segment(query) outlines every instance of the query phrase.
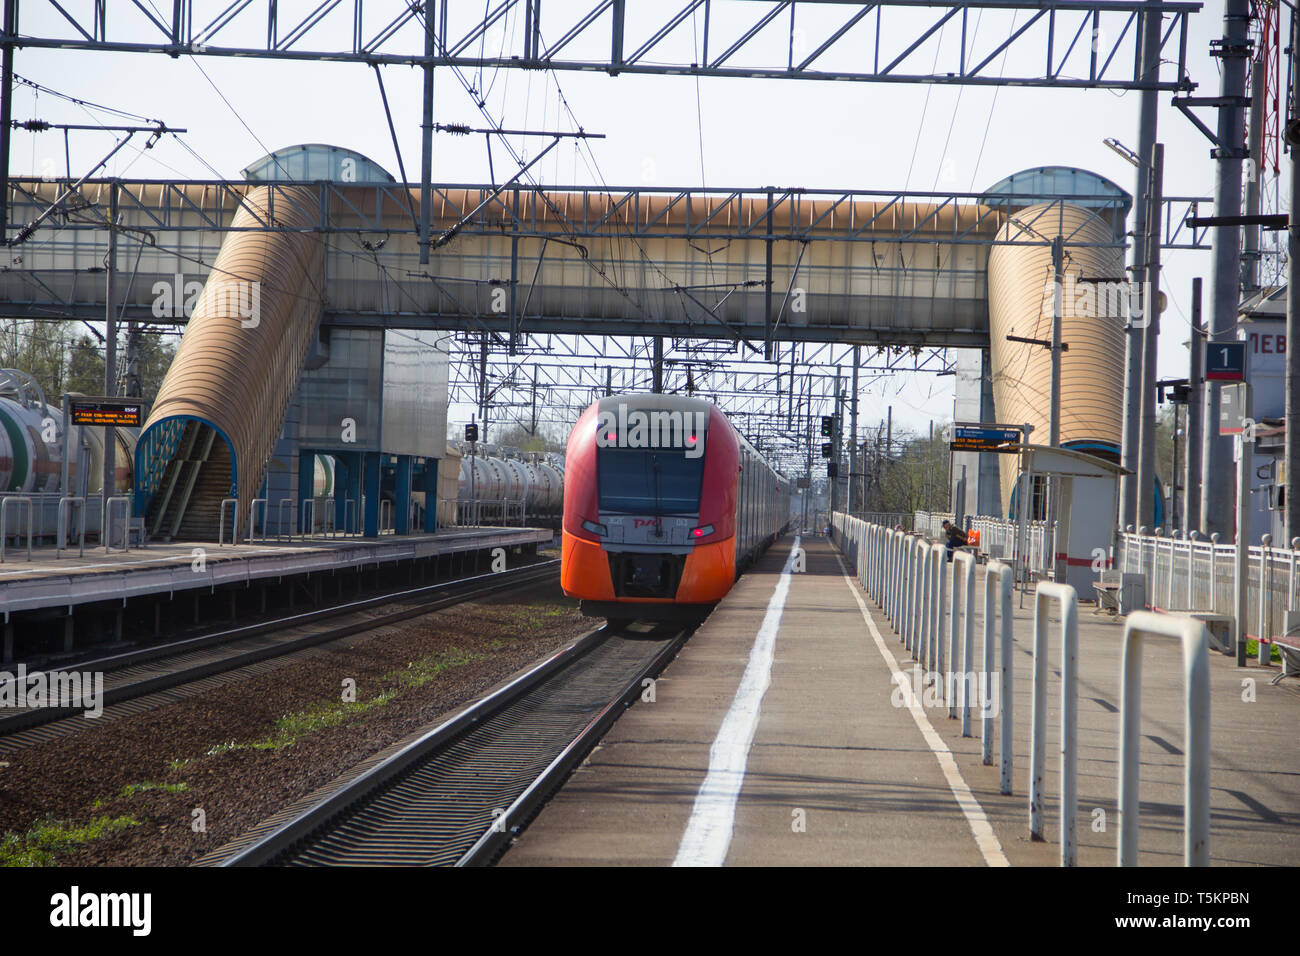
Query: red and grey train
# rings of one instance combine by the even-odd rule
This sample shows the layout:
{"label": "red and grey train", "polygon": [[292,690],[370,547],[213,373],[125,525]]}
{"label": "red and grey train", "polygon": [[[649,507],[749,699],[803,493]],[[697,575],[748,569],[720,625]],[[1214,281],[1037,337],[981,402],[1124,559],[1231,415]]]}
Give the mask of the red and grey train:
{"label": "red and grey train", "polygon": [[628,394],[603,397],[581,414],[567,445],[562,536],[561,584],[566,595],[581,599],[584,613],[615,619],[673,619],[701,617],[728,592],[740,572],[789,526],[791,483],[776,473],[734,428],[717,406],[705,400],[658,394]]}

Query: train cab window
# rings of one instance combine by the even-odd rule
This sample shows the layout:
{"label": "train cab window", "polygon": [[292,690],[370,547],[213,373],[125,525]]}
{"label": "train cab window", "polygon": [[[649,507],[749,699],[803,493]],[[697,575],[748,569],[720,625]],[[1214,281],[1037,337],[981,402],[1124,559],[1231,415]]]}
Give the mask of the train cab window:
{"label": "train cab window", "polygon": [[654,515],[696,515],[699,510],[705,455],[689,458],[684,453],[661,449],[604,447],[597,450],[597,477],[600,513],[616,513]]}

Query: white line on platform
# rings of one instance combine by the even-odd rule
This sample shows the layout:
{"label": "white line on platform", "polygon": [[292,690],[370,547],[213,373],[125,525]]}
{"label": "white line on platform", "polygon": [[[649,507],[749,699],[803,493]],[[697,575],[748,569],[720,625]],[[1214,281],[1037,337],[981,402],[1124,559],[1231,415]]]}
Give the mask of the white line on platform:
{"label": "white line on platform", "polygon": [[1000,844],[982,808],[962,776],[950,750],[928,720],[921,704],[912,692],[910,678],[901,671],[895,658],[880,634],[859,591],[854,578],[849,575],[842,559],[835,554],[845,581],[858,604],[878,649],[892,673],[894,683],[902,692],[910,713],[938,761],[949,786],[971,829],[978,848],[989,866],[1010,866]]}
{"label": "white line on platform", "polygon": [[797,535],[770,600],[735,697],[711,748],[709,770],[696,797],[692,813],[674,861],[673,866],[721,866],[725,861],[731,841],[737,800],[743,783],[748,755],[757,727],[762,699],[769,684],[775,642],[791,580],[792,567],[800,549],[801,537]]}

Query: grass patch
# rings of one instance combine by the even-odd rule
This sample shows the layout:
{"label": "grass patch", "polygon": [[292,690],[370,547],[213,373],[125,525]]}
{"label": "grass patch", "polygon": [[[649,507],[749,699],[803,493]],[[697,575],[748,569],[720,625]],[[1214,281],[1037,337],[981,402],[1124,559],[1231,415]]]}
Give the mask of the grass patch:
{"label": "grass patch", "polygon": [[130,827],[140,825],[140,821],[131,816],[110,817],[102,814],[79,826],[67,822],[48,819],[37,822],[26,834],[6,833],[0,840],[0,867],[49,866],[54,864],[56,856],[72,852],[95,840]]}
{"label": "grass patch", "polygon": [[502,616],[504,623],[517,626],[532,628],[544,627],[557,622],[571,613],[571,609],[563,606],[547,605],[536,605],[510,608]]}
{"label": "grass patch", "polygon": [[176,793],[189,791],[188,783],[183,782],[172,784],[163,784],[147,781],[137,784],[129,784],[123,787],[119,794],[123,797],[130,797],[137,793],[158,790],[168,793]]}
{"label": "grass patch", "polygon": [[162,784],[150,781],[146,781],[136,784],[129,784],[125,786],[112,798],[96,798],[92,805],[92,809],[99,809],[115,798],[132,798],[136,793],[147,792],[157,790],[168,793],[174,793],[185,792],[189,790],[188,784],[184,782],[172,784]]}
{"label": "grass patch", "polygon": [[[1259,642],[1254,639],[1248,639],[1247,644],[1246,655],[1248,659],[1254,660],[1258,658]],[[1281,662],[1281,652],[1279,648],[1275,643],[1270,646],[1270,660]]]}
{"label": "grass patch", "polygon": [[268,736],[249,743],[229,742],[218,744],[207,751],[206,756],[216,756],[237,750],[280,750],[317,731],[353,723],[361,719],[367,714],[392,702],[401,691],[420,687],[430,682],[446,671],[482,658],[482,654],[472,654],[454,648],[411,662],[404,668],[386,673],[379,680],[384,689],[371,698],[358,701],[328,700],[315,703],[303,709],[279,717]]}

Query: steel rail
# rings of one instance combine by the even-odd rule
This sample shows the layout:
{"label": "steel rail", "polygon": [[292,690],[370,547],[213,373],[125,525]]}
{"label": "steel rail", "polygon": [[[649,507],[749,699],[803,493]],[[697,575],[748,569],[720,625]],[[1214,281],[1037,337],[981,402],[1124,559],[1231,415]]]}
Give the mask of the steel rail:
{"label": "steel rail", "polygon": [[[424,859],[437,854],[458,866],[485,865],[495,860],[643,688],[645,679],[658,673],[678,651],[691,632],[678,631],[621,673],[605,699],[574,734],[557,728],[558,737],[545,742],[528,735],[531,749],[517,754],[519,764],[546,762],[540,773],[516,774],[512,787],[518,791],[506,807],[472,804],[470,795],[454,782],[442,784],[463,822],[440,820],[428,807],[441,785],[412,779],[423,770],[429,776],[447,775],[456,771],[455,760],[474,756],[472,734],[509,736],[509,731],[537,718],[535,696],[544,690],[547,701],[558,699],[571,683],[590,697],[601,690],[581,687],[585,674],[578,665],[591,661],[612,642],[623,641],[632,651],[645,637],[625,637],[607,626],[590,633],[486,697],[466,707],[296,815],[217,862],[222,866],[254,866],[284,864],[301,851],[317,847],[379,801],[389,798],[401,786],[420,791],[421,813],[392,823],[392,806],[388,807],[388,834],[338,838],[343,847],[326,848],[321,855],[360,857],[367,863],[396,862],[403,854],[402,845],[415,844]],[[486,778],[509,773],[494,754],[479,775]],[[451,832],[432,836],[431,830]]]}

